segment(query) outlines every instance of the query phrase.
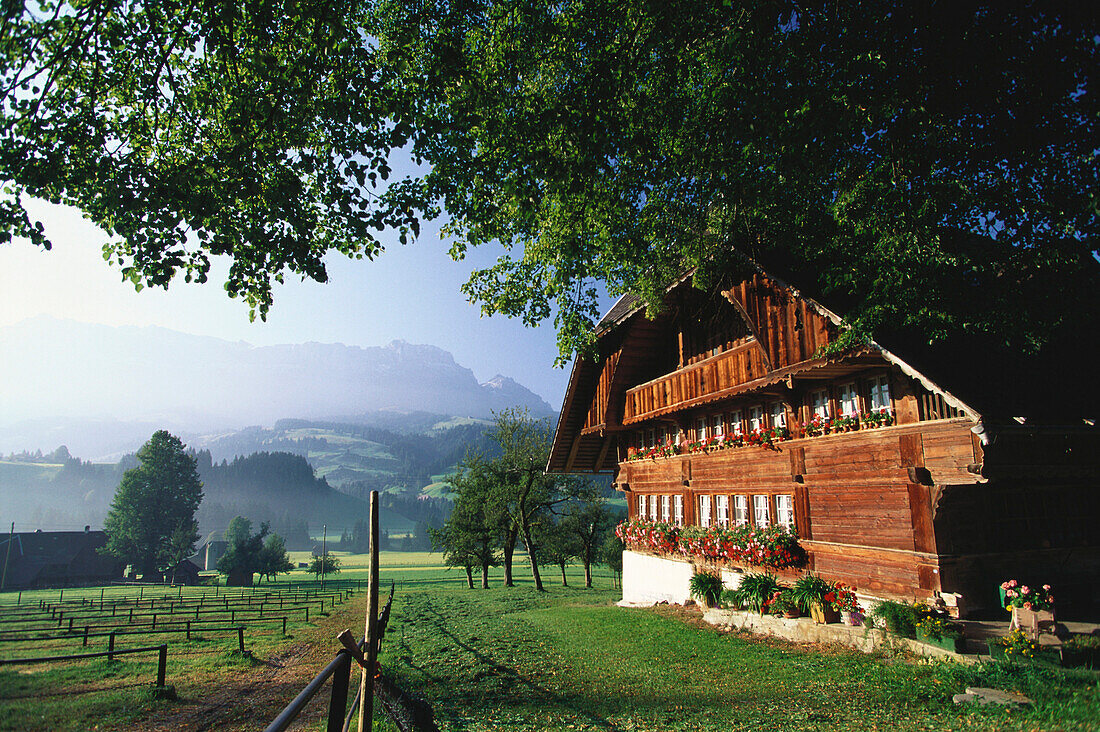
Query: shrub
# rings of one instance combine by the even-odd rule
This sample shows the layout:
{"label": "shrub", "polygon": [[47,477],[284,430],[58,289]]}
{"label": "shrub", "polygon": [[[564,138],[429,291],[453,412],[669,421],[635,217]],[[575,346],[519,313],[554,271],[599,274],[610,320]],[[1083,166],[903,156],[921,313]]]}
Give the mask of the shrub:
{"label": "shrub", "polygon": [[759,613],[781,587],[775,576],[768,573],[746,573],[742,577],[738,588],[732,593],[743,607]]}
{"label": "shrub", "polygon": [[689,589],[692,597],[700,599],[708,605],[717,605],[718,600],[722,593],[723,587],[721,578],[715,574],[704,572],[698,572],[693,575],[689,582]]}

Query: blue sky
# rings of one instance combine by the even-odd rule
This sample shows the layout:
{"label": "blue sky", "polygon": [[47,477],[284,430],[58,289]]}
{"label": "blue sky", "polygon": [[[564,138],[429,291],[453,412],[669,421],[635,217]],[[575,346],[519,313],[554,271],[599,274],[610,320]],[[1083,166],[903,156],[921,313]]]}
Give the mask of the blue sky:
{"label": "blue sky", "polygon": [[554,409],[560,408],[569,369],[553,369],[556,347],[552,323],[531,330],[515,319],[481,317],[477,307],[466,302],[459,289],[474,266],[490,262],[496,253],[476,252],[465,262],[452,262],[435,224],[424,226],[420,240],[403,248],[395,241],[376,261],[350,260],[333,254],[327,260],[330,281],[326,284],[292,281],[277,287],[267,322],[249,322],[247,305],[229,298],[222,288],[226,263],[216,263],[209,282],[201,286],[177,281],[167,291],[147,288],[139,293],[105,262],[100,251],[107,235],[72,209],[40,203],[34,209],[54,244],[53,251],[42,251],[23,241],[0,247],[0,327],[40,314],[106,325],[155,325],[189,333],[260,345],[314,341],[359,346],[379,346],[396,339],[435,345],[451,352],[458,363],[472,370],[482,382],[499,373],[512,377],[547,400]]}

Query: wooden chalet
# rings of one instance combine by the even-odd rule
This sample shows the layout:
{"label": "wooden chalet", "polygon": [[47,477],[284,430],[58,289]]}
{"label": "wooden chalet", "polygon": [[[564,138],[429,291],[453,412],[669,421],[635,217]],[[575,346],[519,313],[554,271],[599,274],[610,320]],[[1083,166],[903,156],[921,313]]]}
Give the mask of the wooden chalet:
{"label": "wooden chalet", "polygon": [[[547,469],[556,473],[610,473],[628,500],[629,518],[685,525],[786,525],[796,530],[812,571],[874,597],[929,600],[938,595],[964,613],[995,607],[999,582],[1012,578],[1055,585],[1060,607],[1096,604],[1096,580],[1100,575],[1100,440],[1095,426],[1070,398],[1027,411],[1026,387],[977,363],[940,363],[925,357],[920,370],[877,342],[836,355],[822,355],[844,327],[835,313],[759,271],[744,281],[727,283],[708,296],[685,279],[669,289],[663,314],[651,321],[635,298],[625,295],[598,324],[598,356],[575,361]],[[660,570],[633,579],[625,562],[624,592],[660,578]],[[732,446],[772,430],[776,437],[770,446]],[[692,559],[663,557],[688,567],[674,576],[691,576]],[[725,565],[728,573],[751,568]]]}

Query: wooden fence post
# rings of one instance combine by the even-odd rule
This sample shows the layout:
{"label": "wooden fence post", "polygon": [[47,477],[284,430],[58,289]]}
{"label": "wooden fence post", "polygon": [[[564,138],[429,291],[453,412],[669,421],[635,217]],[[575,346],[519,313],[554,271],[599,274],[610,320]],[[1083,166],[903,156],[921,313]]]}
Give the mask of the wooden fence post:
{"label": "wooden fence post", "polygon": [[239,652],[243,655],[245,651],[244,644],[244,626],[240,626],[236,629],[238,630]]}
{"label": "wooden fence post", "polygon": [[159,648],[157,680],[156,684],[157,688],[164,688],[166,679],[167,644],[162,644]]}
{"label": "wooden fence post", "polygon": [[347,707],[347,697],[349,685],[352,659],[351,654],[344,649],[339,652],[347,662],[341,664],[335,671],[332,678],[331,693],[327,723],[327,732],[342,732],[344,719]]}
{"label": "wooden fence post", "polygon": [[373,728],[374,677],[378,646],[376,640],[378,618],[379,552],[379,518],[378,491],[370,491],[370,516],[369,520],[370,546],[369,594],[367,615],[365,625],[365,633],[367,665],[362,671],[360,687],[360,713],[358,721],[357,732],[363,732]]}
{"label": "wooden fence post", "polygon": [[115,632],[111,632],[109,636],[108,655],[107,657],[109,661],[114,659],[112,654],[115,646]]}

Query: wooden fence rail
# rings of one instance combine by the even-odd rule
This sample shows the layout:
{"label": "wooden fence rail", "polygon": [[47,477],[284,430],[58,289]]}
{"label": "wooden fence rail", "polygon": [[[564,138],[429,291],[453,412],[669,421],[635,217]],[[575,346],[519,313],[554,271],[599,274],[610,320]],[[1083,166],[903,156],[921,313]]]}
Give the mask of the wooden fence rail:
{"label": "wooden fence rail", "polygon": [[0,666],[7,665],[21,665],[54,662],[102,657],[106,657],[110,660],[119,655],[135,654],[155,651],[159,652],[156,688],[161,689],[165,688],[167,649],[167,644],[138,648],[114,650],[112,637],[110,650],[103,652],[14,659],[0,659]]}

